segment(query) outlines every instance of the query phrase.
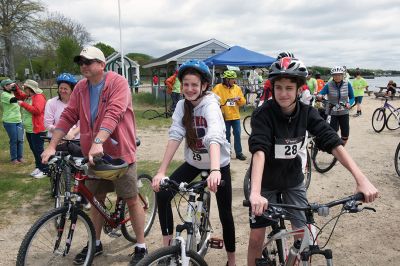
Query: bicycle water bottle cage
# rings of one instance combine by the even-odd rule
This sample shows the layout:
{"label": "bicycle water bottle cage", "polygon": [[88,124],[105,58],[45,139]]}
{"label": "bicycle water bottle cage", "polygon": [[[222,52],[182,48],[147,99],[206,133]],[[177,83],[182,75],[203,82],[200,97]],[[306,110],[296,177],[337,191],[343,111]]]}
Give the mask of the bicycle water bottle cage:
{"label": "bicycle water bottle cage", "polygon": [[218,249],[222,249],[224,246],[224,241],[221,239],[215,237],[211,237],[213,238],[210,238],[209,243],[210,248]]}

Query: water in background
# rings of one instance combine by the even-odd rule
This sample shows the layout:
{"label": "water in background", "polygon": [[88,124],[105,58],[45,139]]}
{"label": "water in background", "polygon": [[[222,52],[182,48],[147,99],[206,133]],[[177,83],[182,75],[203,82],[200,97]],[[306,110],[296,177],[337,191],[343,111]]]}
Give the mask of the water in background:
{"label": "water in background", "polygon": [[[383,76],[385,77],[376,77],[373,79],[366,79],[367,82],[369,86],[369,90],[372,91],[380,91],[378,90],[380,89],[375,86],[382,87],[386,87],[387,83],[388,85],[389,80],[393,80],[400,88],[400,76],[395,76],[389,77]],[[351,82],[353,81],[351,80],[350,80]]]}

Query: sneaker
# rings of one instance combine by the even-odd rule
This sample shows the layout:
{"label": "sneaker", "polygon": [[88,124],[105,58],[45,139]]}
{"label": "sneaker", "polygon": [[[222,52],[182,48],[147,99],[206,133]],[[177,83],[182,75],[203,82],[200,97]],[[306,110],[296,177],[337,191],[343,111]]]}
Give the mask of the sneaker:
{"label": "sneaker", "polygon": [[[85,246],[79,254],[77,254],[74,260],[74,264],[77,265],[81,265],[85,262],[88,250],[88,246]],[[101,242],[100,245],[96,246],[94,256],[95,257],[102,254],[103,253],[103,249],[102,244]]]}
{"label": "sneaker", "polygon": [[237,155],[236,154],[236,159],[238,159],[242,161],[246,160],[248,158],[242,153]]}
{"label": "sneaker", "polygon": [[130,260],[129,266],[133,266],[137,264],[140,260],[144,258],[144,257],[148,252],[149,251],[145,248],[141,248],[136,246],[134,250],[134,252],[131,261]]}
{"label": "sneaker", "polygon": [[40,170],[34,175],[33,176],[34,178],[39,179],[43,178],[47,176],[45,173]]}
{"label": "sneaker", "polygon": [[31,177],[32,175],[32,177],[37,174],[37,173],[41,170],[37,168],[33,170],[30,174]]}

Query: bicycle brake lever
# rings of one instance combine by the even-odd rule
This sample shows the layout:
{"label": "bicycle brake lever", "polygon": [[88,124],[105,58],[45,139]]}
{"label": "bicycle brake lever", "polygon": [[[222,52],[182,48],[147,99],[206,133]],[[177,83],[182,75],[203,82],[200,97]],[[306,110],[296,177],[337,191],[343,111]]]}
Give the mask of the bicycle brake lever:
{"label": "bicycle brake lever", "polygon": [[375,212],[376,212],[376,209],[371,207],[364,207],[359,210],[362,211],[365,209],[368,210]]}

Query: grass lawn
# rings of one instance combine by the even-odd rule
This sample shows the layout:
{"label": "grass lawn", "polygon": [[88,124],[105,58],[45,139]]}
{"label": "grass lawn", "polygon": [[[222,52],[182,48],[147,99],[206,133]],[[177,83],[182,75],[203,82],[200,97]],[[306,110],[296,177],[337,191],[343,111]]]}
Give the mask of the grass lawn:
{"label": "grass lawn", "polygon": [[[50,188],[49,178],[35,179],[28,175],[35,169],[34,159],[27,141],[24,142],[24,156],[26,163],[19,165],[14,165],[10,164],[9,146],[9,138],[2,124],[0,127],[0,228],[7,220],[7,214],[15,212],[22,206],[31,202],[35,199],[40,198],[40,203],[36,202],[31,206],[34,208],[47,204],[51,207]],[[163,111],[163,101],[157,101],[148,93],[141,93],[134,96],[133,104],[136,117],[137,128],[166,128],[171,124],[171,119],[155,119],[150,121],[141,118],[141,114],[146,110],[151,108]],[[152,176],[155,174],[159,166],[160,162],[156,161],[140,161],[138,164],[138,174],[142,173],[146,173]],[[174,161],[171,165],[170,169],[175,169],[181,162]],[[2,109],[0,106],[0,117],[2,117]]]}

